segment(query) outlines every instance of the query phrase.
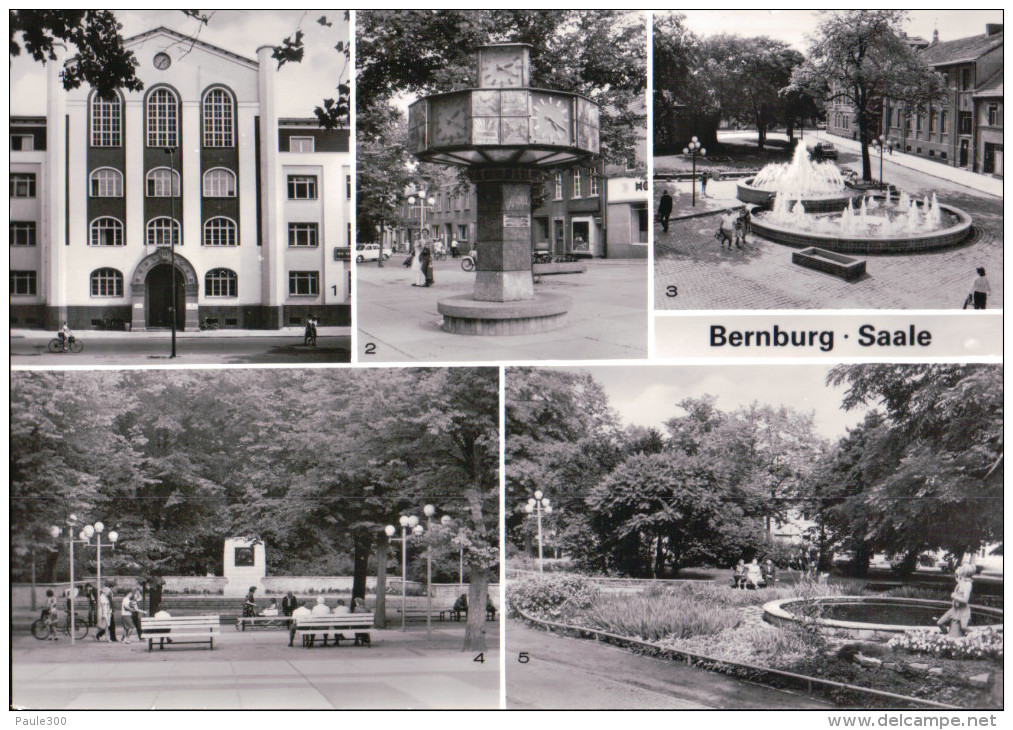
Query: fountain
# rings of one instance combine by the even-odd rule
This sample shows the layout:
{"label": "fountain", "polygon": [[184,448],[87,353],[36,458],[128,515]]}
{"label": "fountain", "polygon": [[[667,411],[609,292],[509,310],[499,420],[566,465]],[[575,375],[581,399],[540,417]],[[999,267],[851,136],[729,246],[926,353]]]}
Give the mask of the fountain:
{"label": "fountain", "polygon": [[[814,620],[827,634],[865,640],[885,640],[911,630],[938,630],[934,622],[952,605],[945,601],[906,598],[855,596],[838,596],[806,599],[793,598],[771,601],[763,605],[764,620],[775,625],[790,625]],[[1003,609],[973,605],[970,632],[981,630],[985,626],[1003,626]]]}
{"label": "fountain", "polygon": [[752,232],[772,241],[798,247],[815,247],[840,253],[880,254],[931,250],[960,244],[970,232],[971,218],[959,209],[940,204],[935,193],[918,202],[902,191],[895,203],[888,191],[885,197],[863,196],[850,199],[839,213],[813,213],[810,207],[813,202],[803,197],[791,197],[783,193],[776,194],[771,210],[753,213]]}
{"label": "fountain", "polygon": [[808,213],[839,211],[849,204],[854,193],[846,189],[843,177],[835,164],[829,162],[821,163],[811,161],[806,145],[798,144],[790,163],[773,163],[766,166],[754,177],[737,185],[737,198],[745,203],[767,205],[772,195],[782,195],[789,201],[803,200]]}

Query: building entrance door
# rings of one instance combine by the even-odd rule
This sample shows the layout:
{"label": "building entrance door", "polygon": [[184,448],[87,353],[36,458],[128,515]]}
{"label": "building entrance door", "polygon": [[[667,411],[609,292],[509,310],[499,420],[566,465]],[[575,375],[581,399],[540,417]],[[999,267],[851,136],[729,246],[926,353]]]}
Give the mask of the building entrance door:
{"label": "building entrance door", "polygon": [[175,279],[175,305],[173,302],[172,265],[162,264],[151,269],[145,280],[147,310],[146,315],[146,327],[151,328],[172,328],[172,313],[175,311],[177,330],[183,330],[185,325],[186,303],[184,274],[177,269]]}
{"label": "building entrance door", "polygon": [[959,167],[966,168],[968,164],[969,150],[969,140],[963,139],[960,141],[959,156]]}
{"label": "building entrance door", "polygon": [[553,219],[553,255],[557,257],[562,257],[565,253],[565,228],[563,219]]}

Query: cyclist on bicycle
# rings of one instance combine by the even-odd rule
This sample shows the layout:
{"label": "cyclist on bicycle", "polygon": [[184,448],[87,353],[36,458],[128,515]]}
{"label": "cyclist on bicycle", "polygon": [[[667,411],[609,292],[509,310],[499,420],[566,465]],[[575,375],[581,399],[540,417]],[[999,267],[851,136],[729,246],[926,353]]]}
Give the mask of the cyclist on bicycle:
{"label": "cyclist on bicycle", "polygon": [[57,336],[61,343],[65,353],[67,351],[70,343],[74,338],[73,334],[69,327],[69,323],[64,322],[62,328],[57,332]]}
{"label": "cyclist on bicycle", "polygon": [[49,635],[48,639],[54,641],[58,640],[56,633],[56,626],[59,616],[58,607],[58,603],[53,589],[47,589],[46,594],[47,598],[46,602],[46,606],[43,612],[43,617],[49,629]]}

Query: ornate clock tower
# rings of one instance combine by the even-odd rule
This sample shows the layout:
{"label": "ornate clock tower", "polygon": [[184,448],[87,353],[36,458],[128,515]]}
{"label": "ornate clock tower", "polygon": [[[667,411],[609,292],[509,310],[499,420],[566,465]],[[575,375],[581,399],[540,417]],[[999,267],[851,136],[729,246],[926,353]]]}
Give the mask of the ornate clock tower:
{"label": "ornate clock tower", "polygon": [[424,97],[409,107],[409,149],[423,161],[467,167],[469,177],[476,186],[478,210],[476,279],[473,294],[442,299],[438,305],[445,331],[466,334],[518,334],[545,331],[564,326],[570,301],[562,295],[535,294],[533,286],[531,232],[531,187],[543,169],[566,166],[599,153],[599,109],[592,101],[574,93],[530,88],[530,47],[526,44],[499,44],[480,47],[477,52],[479,88]]}

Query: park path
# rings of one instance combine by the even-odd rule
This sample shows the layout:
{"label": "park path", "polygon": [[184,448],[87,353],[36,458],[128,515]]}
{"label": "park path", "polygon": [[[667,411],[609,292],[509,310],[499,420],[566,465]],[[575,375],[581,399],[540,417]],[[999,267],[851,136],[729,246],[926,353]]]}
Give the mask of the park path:
{"label": "park path", "polygon": [[[714,709],[834,709],[834,705],[802,695],[775,689],[675,662],[634,654],[616,647],[587,640],[562,637],[529,627],[517,621],[507,623],[506,676],[507,709],[678,709],[691,710]],[[530,659],[525,665],[518,662],[519,652],[527,652]]]}
{"label": "park path", "polygon": [[374,630],[372,647],[288,647],[285,631],[235,632],[225,629],[213,652],[205,646],[176,647],[148,654],[144,644],[112,644],[95,642],[91,635],[72,648],[68,642],[39,642],[29,636],[15,637],[11,677],[12,707],[55,710],[94,709],[491,709],[499,708],[499,676],[498,631],[490,628],[484,663],[474,662],[474,652],[460,652],[463,627],[434,630],[432,642],[425,641],[425,630],[415,626],[406,633]]}

